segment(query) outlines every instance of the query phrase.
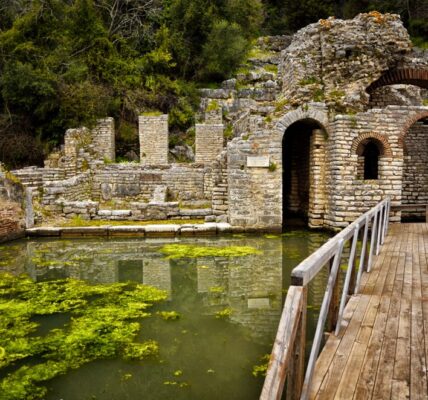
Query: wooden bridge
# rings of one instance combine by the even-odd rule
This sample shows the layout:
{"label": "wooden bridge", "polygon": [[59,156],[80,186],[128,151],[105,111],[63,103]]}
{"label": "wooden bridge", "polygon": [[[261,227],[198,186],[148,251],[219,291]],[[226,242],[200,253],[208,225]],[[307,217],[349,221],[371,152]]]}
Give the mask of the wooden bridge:
{"label": "wooden bridge", "polygon": [[[292,273],[292,284],[287,295],[264,386],[260,400],[286,399],[427,399],[428,325],[428,223],[394,224],[388,229],[390,203],[388,198],[363,215],[296,267]],[[304,361],[309,349],[305,349],[307,285],[323,268],[329,268],[329,277],[308,362]],[[345,259],[348,266],[344,280],[338,279],[339,266]],[[319,355],[320,347],[324,341],[324,347]]]}

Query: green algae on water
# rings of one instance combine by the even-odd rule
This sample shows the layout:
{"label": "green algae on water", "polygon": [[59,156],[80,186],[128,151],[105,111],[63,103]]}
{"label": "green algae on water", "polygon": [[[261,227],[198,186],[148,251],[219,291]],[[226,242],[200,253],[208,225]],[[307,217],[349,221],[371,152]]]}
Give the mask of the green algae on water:
{"label": "green algae on water", "polygon": [[183,244],[166,244],[159,250],[171,259],[180,258],[216,257],[238,257],[263,253],[259,250],[250,246],[239,246],[217,247],[200,246]]}
{"label": "green algae on water", "polygon": [[[145,285],[128,283],[119,283],[103,285],[90,285],[82,281],[71,279],[35,283],[27,275],[15,276],[8,274],[0,274],[0,370],[7,367],[15,367],[16,362],[21,359],[21,363],[0,381],[1,400],[36,399],[44,398],[47,390],[42,383],[97,359],[120,357],[126,360],[140,360],[158,354],[158,343],[152,340],[141,342],[135,342],[140,329],[139,320],[150,316],[147,310],[155,303],[165,300],[167,296],[166,292]],[[59,328],[53,329],[43,336],[36,335],[39,324],[31,320],[35,316],[45,316],[64,312],[70,315],[70,322]],[[33,357],[38,360],[37,364],[24,362]]]}
{"label": "green algae on water", "polygon": [[181,316],[178,312],[174,311],[162,311],[157,313],[161,318],[167,321],[172,320],[178,320]]}
{"label": "green algae on water", "polygon": [[264,356],[260,358],[261,364],[253,366],[253,368],[252,375],[255,377],[265,377],[266,375],[270,359],[270,354],[265,354]]}

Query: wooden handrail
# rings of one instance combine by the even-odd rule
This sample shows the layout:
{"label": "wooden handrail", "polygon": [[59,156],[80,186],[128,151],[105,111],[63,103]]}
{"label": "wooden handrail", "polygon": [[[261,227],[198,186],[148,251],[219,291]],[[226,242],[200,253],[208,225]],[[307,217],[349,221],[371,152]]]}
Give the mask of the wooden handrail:
{"label": "wooden handrail", "polygon": [[280,399],[282,394],[285,381],[291,359],[293,355],[293,345],[296,339],[299,324],[302,317],[302,311],[306,306],[306,288],[295,286],[290,286],[287,295],[280,321],[277,334],[271,355],[268,368],[269,372],[266,377],[260,399],[267,400]]}
{"label": "wooden handrail", "polygon": [[[350,294],[358,292],[363,270],[370,271],[374,256],[379,254],[380,247],[384,242],[388,229],[391,201],[387,198],[362,215],[299,264],[291,273],[292,283],[288,291],[271,356],[260,400],[276,400],[281,398],[286,378],[288,373],[287,394],[287,399],[308,399],[309,392],[316,361],[320,349],[325,323],[329,320],[329,326],[337,335],[340,329],[345,306]],[[305,371],[304,362],[305,350],[307,286],[326,265],[330,265],[329,277],[321,307],[308,363]],[[345,247],[349,242],[350,250],[342,294],[339,302],[339,296],[335,294],[338,290],[338,273]],[[361,251],[358,256],[357,246],[360,235],[362,242]],[[356,273],[357,257],[359,261],[359,269]]]}

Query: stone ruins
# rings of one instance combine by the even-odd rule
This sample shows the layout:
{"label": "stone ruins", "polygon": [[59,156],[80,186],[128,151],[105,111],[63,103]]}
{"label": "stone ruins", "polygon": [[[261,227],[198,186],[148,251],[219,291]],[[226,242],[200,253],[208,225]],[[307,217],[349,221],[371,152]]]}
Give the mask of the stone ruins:
{"label": "stone ruins", "polygon": [[[352,20],[326,19],[310,25],[291,36],[260,38],[249,59],[247,69],[223,83],[220,89],[201,89],[201,122],[195,125],[195,161],[191,163],[168,163],[168,115],[141,115],[139,119],[140,163],[115,163],[114,121],[111,117],[101,120],[95,129],[71,129],[66,132],[62,151],[49,155],[44,168],[31,167],[11,172],[30,190],[36,223],[54,216],[109,220],[204,219],[208,221],[228,222],[238,230],[279,230],[290,221],[302,217],[310,227],[340,229],[384,197],[391,196],[393,205],[428,203],[428,54],[414,49],[398,15],[371,13],[359,15]],[[391,220],[402,218],[397,211]]]}

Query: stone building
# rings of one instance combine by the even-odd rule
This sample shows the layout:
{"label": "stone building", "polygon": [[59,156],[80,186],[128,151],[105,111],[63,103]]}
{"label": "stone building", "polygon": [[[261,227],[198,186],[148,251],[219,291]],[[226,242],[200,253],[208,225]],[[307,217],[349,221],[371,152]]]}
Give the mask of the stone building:
{"label": "stone building", "polygon": [[[248,59],[248,71],[224,82],[220,89],[201,89],[204,122],[196,125],[195,163],[168,164],[168,133],[167,116],[141,116],[139,120],[140,164],[111,164],[114,157],[114,128],[112,119],[103,120],[95,130],[80,129],[67,131],[63,151],[48,158],[45,169],[32,168],[14,172],[26,186],[33,188],[36,214],[39,219],[50,213],[71,217],[79,214],[84,218],[121,219],[168,219],[202,217],[211,220],[227,221],[239,229],[279,229],[296,217],[302,217],[310,227],[342,228],[385,196],[391,196],[393,205],[408,204],[427,204],[428,197],[428,53],[414,49],[398,15],[371,13],[359,15],[352,20],[326,19],[303,28],[292,37],[286,36],[259,38],[254,56]],[[393,215],[393,220],[402,217],[398,212]]]}

